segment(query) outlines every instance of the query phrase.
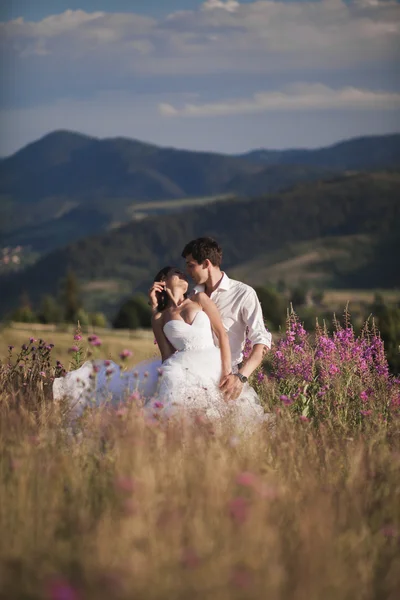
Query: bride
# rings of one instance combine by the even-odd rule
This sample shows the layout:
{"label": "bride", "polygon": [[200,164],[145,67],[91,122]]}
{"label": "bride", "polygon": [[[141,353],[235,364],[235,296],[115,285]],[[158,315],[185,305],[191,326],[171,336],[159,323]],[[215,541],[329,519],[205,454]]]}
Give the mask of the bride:
{"label": "bride", "polygon": [[[258,401],[257,393],[247,384],[237,400],[226,400],[221,389],[226,379],[232,372],[229,340],[218,310],[213,301],[204,293],[197,293],[191,299],[187,296],[188,280],[180,270],[172,267],[165,267],[156,276],[154,280],[162,283],[163,290],[156,293],[158,304],[152,318],[153,331],[160,350],[162,363],[155,361],[143,361],[132,371],[122,372],[116,364],[109,361],[94,361],[85,363],[81,368],[55,380],[53,386],[54,399],[68,397],[75,414],[79,414],[86,405],[90,404],[90,397],[96,406],[109,401],[116,405],[136,390],[146,397],[146,386],[152,390],[154,377],[158,377],[157,393],[145,404],[145,411],[149,414],[157,413],[160,418],[168,419],[176,415],[193,416],[200,413],[213,420],[226,416],[232,417],[242,426],[251,421],[264,421],[264,412]],[[219,348],[214,345],[213,332],[218,340]]]}

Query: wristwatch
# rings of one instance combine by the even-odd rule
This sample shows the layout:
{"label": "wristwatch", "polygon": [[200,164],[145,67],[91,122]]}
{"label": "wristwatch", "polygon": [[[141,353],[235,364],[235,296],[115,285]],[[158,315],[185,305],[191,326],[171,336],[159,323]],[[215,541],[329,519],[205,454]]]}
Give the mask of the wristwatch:
{"label": "wristwatch", "polygon": [[239,372],[234,374],[234,375],[238,377],[243,384],[247,382],[248,380],[248,378]]}

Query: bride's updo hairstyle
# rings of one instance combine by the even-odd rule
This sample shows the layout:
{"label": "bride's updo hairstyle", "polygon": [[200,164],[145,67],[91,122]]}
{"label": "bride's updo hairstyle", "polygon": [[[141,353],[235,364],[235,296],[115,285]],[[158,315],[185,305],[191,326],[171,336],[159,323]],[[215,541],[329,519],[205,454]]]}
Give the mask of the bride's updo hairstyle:
{"label": "bride's updo hairstyle", "polygon": [[[159,281],[166,281],[167,277],[171,274],[175,274],[186,281],[187,281],[186,275],[180,270],[174,267],[166,266],[158,272],[154,279],[154,282]],[[164,310],[167,306],[169,297],[167,292],[164,290],[161,292],[156,292],[156,297],[158,302],[157,306],[157,310],[160,312]],[[187,291],[184,295],[185,299],[188,297]]]}

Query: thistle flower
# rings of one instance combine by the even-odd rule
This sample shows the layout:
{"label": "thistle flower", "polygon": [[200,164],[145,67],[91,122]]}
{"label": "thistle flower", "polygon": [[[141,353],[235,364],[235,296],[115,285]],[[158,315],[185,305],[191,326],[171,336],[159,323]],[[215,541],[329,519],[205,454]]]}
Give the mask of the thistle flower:
{"label": "thistle flower", "polygon": [[69,353],[74,353],[79,352],[80,348],[78,346],[74,345],[75,346],[71,346],[68,350]]}

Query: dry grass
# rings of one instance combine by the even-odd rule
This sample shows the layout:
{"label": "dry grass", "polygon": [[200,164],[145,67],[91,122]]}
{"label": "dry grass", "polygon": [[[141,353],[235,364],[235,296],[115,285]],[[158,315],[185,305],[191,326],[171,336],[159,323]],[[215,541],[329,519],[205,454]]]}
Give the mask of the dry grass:
{"label": "dry grass", "polygon": [[388,439],[386,430],[375,429],[359,439],[336,435],[326,427],[317,432],[308,424],[281,417],[274,435],[266,430],[246,439],[233,438],[228,431],[214,432],[200,422],[192,429],[145,425],[135,406],[114,413],[98,410],[88,415],[79,435],[66,435],[56,408],[43,409],[38,416],[10,411],[2,405],[0,446],[0,573],[3,598],[101,599],[254,599],[397,599],[400,583],[399,531],[400,453],[398,438]]}
{"label": "dry grass", "polygon": [[[227,423],[217,427],[199,418],[192,426],[176,423],[147,422],[133,397],[120,407],[91,408],[72,427],[62,405],[53,404],[49,385],[55,372],[48,364],[47,348],[28,348],[21,369],[19,357],[3,364],[0,373],[0,496],[0,597],[5,599],[48,600],[151,600],[192,598],[202,600],[321,600],[396,600],[400,591],[400,382],[388,376],[376,335],[369,340],[372,354],[366,370],[360,364],[363,338],[355,339],[350,328],[338,329],[335,350],[319,358],[314,378],[307,380],[319,341],[307,335],[293,314],[288,323],[287,339],[280,344],[271,359],[271,369],[278,359],[275,377],[265,377],[257,386],[264,405],[276,412],[276,425],[272,430],[266,425],[247,438],[231,431]],[[103,358],[135,343],[133,361],[155,353],[152,339],[128,340],[104,334],[100,351]],[[73,332],[56,334],[54,356],[71,344]],[[341,366],[338,373],[323,370],[332,364]],[[20,335],[22,331],[14,330],[7,335]],[[286,370],[284,379],[276,376]]]}

